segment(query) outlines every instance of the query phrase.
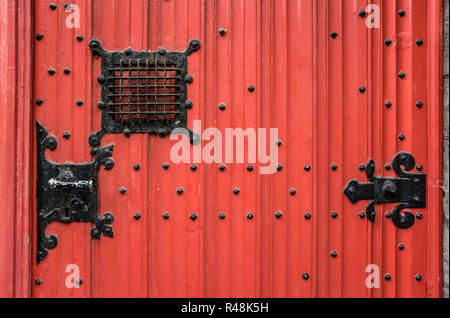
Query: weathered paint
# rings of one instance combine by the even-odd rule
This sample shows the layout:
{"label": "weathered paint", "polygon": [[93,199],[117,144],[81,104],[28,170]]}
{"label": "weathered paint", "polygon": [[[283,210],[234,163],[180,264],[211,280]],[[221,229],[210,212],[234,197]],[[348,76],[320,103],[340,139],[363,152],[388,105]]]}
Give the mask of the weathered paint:
{"label": "weathered paint", "polygon": [[[80,7],[81,23],[79,30],[67,28],[63,1],[55,1],[59,7],[53,11],[48,0],[35,0],[33,13],[34,33],[45,34],[41,41],[33,40],[33,100],[43,98],[43,106],[33,105],[33,115],[28,122],[18,122],[12,131],[15,115],[0,120],[1,141],[20,140],[17,134],[25,126],[25,137],[38,119],[59,141],[58,149],[46,155],[56,162],[90,162],[88,136],[100,128],[100,112],[96,107],[101,91],[96,79],[100,72],[100,59],[92,56],[87,44],[92,37],[100,40],[106,50],[155,50],[162,45],[168,50],[184,50],[191,39],[199,39],[203,47],[189,58],[189,72],[195,80],[187,91],[195,106],[188,113],[189,129],[194,119],[202,119],[202,126],[219,128],[276,127],[282,144],[279,148],[279,161],[283,169],[272,175],[259,175],[257,164],[252,172],[246,169],[247,164],[228,164],[224,172],[218,169],[219,164],[197,164],[198,170],[192,171],[189,164],[174,165],[170,160],[171,140],[143,134],[105,136],[101,144],[114,144],[115,167],[110,171],[100,170],[99,212],[114,212],[114,237],[91,241],[89,224],[51,224],[46,231],[58,235],[58,245],[39,266],[33,262],[36,250],[20,268],[25,274],[28,261],[32,266],[31,277],[27,277],[33,297],[409,297],[438,297],[442,295],[442,192],[439,187],[442,177],[442,2],[438,0],[378,0],[382,15],[381,28],[368,29],[358,12],[366,8],[368,1],[220,0],[163,1],[123,0],[71,1]],[[365,180],[365,175],[357,167],[372,157],[376,163],[376,175],[396,176],[382,167],[399,151],[410,151],[423,167],[428,179],[427,208],[420,210],[424,217],[407,230],[398,230],[384,215],[393,205],[378,205],[375,224],[357,215],[365,209],[366,200],[353,205],[343,194],[343,188],[349,179]],[[1,259],[14,257],[13,239],[29,219],[16,220],[12,216],[19,209],[15,194],[25,193],[11,184],[11,173],[23,174],[8,154],[14,151],[16,160],[35,161],[36,145],[30,154],[16,144],[0,155],[2,185],[10,196],[0,201],[0,214],[6,218],[0,235]],[[379,264],[382,276],[390,272],[392,280],[381,280],[381,289],[366,289],[367,264]],[[10,296],[17,281],[11,264],[1,261],[0,274],[8,283],[0,292]],[[1,101],[3,115],[19,94],[9,89],[9,73],[2,72],[0,87],[10,99]],[[78,264],[83,282],[79,288],[66,288],[68,264]],[[3,20],[8,11],[2,3],[2,47],[14,51],[14,45],[4,39]],[[8,61],[1,55],[2,67],[18,67],[18,61]],[[31,215],[35,216],[36,203],[33,195]],[[46,72],[49,66],[57,71],[53,77]],[[397,75],[401,70],[408,74],[402,81]],[[425,41],[421,47],[414,43],[419,37]],[[424,108],[415,107],[417,99],[423,101]],[[390,47],[383,44],[386,37],[392,39]],[[188,217],[194,211],[199,217],[194,221]],[[67,140],[61,137],[68,130],[72,136]],[[175,194],[178,187],[184,187],[183,195]],[[63,74],[64,67],[71,67],[70,75]],[[224,111],[218,109],[220,102],[228,105]],[[420,282],[414,279],[418,272],[424,277]],[[169,169],[162,169],[163,162],[171,163]],[[84,41],[76,41],[77,34],[84,35]],[[407,11],[404,17],[397,15],[400,9]],[[139,220],[132,218],[137,211],[142,215]],[[31,247],[35,249],[35,237],[31,235]],[[123,195],[118,192],[122,186],[128,189]],[[161,215],[167,211],[171,217],[166,220]],[[221,211],[227,215],[223,220],[217,216]],[[85,103],[80,107],[75,104],[79,98]],[[275,218],[276,211],[282,211],[282,218]],[[221,27],[227,31],[223,37],[218,31]],[[237,196],[232,191],[234,187],[241,188]],[[289,193],[292,187],[298,190],[294,196]],[[337,219],[330,216],[332,211],[339,213]],[[329,35],[332,31],[339,33],[335,39]],[[257,89],[253,92],[247,91],[250,84]],[[397,138],[400,134],[407,136],[403,142]],[[246,217],[250,211],[255,216],[251,220]],[[33,234],[37,221],[32,217]],[[26,255],[22,245],[16,249]],[[393,107],[383,106],[388,99]],[[137,162],[141,170],[132,169]],[[308,281],[301,277],[308,272]],[[357,89],[367,87],[363,94]],[[33,284],[38,277],[41,285]]]}

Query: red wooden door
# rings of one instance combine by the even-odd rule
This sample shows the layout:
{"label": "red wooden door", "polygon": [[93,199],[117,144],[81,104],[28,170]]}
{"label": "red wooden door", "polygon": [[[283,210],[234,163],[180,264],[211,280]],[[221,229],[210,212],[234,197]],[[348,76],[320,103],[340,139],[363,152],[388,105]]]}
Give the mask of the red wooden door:
{"label": "red wooden door", "polygon": [[[442,194],[438,185],[442,177],[441,26],[441,1],[401,0],[372,1],[380,10],[380,28],[366,26],[368,1],[245,0],[75,0],[65,9],[65,1],[35,0],[34,5],[33,108],[35,121],[39,121],[58,142],[57,149],[45,152],[48,159],[57,163],[86,163],[94,159],[87,138],[101,128],[102,114],[97,105],[101,98],[101,58],[90,51],[88,44],[91,39],[98,39],[106,51],[156,51],[162,46],[168,51],[186,51],[192,39],[200,41],[201,48],[188,57],[188,72],[194,81],[187,85],[187,97],[194,105],[187,112],[187,126],[194,130],[193,120],[201,120],[202,130],[215,127],[225,136],[226,128],[278,129],[277,140],[267,140],[268,150],[275,141],[278,160],[274,174],[260,174],[261,162],[253,163],[246,154],[244,163],[206,162],[173,163],[170,154],[175,141],[148,133],[104,134],[100,145],[114,145],[112,158],[115,164],[111,170],[100,169],[98,177],[98,210],[101,215],[112,212],[114,237],[92,239],[90,222],[52,223],[46,228],[47,235],[54,233],[59,240],[40,263],[36,264],[36,239],[33,235],[32,297],[437,297],[441,295],[442,256]],[[370,159],[375,161],[375,176],[398,178],[391,160],[402,151],[412,153],[418,165],[409,172],[426,174],[426,207],[411,210],[416,220],[409,229],[399,229],[386,215],[399,203],[380,203],[375,206],[376,216],[372,223],[364,213],[369,200],[352,203],[343,192],[351,178],[363,183],[371,181],[359,167]],[[380,288],[368,288],[366,270],[371,263],[379,267]],[[37,201],[33,199],[33,234],[37,231]],[[192,157],[207,144],[203,139],[202,145],[191,146]],[[34,140],[33,155],[35,172],[38,147]],[[71,280],[79,269],[79,280],[74,286]]]}

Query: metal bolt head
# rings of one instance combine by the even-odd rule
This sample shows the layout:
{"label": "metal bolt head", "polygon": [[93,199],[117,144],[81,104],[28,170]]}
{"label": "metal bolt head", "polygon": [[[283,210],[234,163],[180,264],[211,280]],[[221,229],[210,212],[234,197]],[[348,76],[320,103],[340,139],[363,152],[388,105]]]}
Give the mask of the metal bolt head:
{"label": "metal bolt head", "polygon": [[302,277],[304,280],[308,280],[310,277],[308,273],[304,273],[303,272]]}
{"label": "metal bolt head", "polygon": [[275,214],[275,216],[278,220],[279,219],[282,217],[283,213],[281,211],[277,211]]}
{"label": "metal bolt head", "polygon": [[133,50],[129,47],[125,49],[124,52],[126,55],[131,55],[133,52]]}
{"label": "metal bolt head", "polygon": [[136,171],[140,170],[141,167],[140,164],[135,164],[133,167],[134,170]]}
{"label": "metal bolt head", "polygon": [[364,18],[366,14],[366,11],[362,10],[360,10],[359,13],[358,13],[361,18]]}
{"label": "metal bolt head", "polygon": [[404,79],[406,77],[406,73],[402,71],[400,72],[399,72],[398,76],[400,79]]}
{"label": "metal bolt head", "polygon": [[221,36],[225,36],[226,34],[226,30],[224,28],[220,28],[218,31]]}
{"label": "metal bolt head", "polygon": [[251,220],[255,217],[254,216],[253,214],[249,212],[247,215],[247,217],[250,221]]}
{"label": "metal bolt head", "polygon": [[304,168],[305,171],[310,171],[311,169],[312,168],[308,165],[305,165]]}
{"label": "metal bolt head", "polygon": [[134,217],[135,220],[139,220],[141,218],[141,214],[139,213],[135,213],[133,217]]}
{"label": "metal bolt head", "polygon": [[188,75],[185,76],[185,82],[190,84],[191,83],[193,82],[193,78],[192,76],[188,74]]}
{"label": "metal bolt head", "polygon": [[83,282],[84,281],[80,278],[79,277],[76,281],[76,283],[80,286]]}
{"label": "metal bolt head", "polygon": [[391,108],[392,106],[392,102],[391,101],[387,101],[385,104],[385,105],[387,108]]}
{"label": "metal bolt head", "polygon": [[417,101],[416,106],[416,107],[421,108],[423,107],[423,102],[421,101]]}
{"label": "metal bolt head", "polygon": [[335,31],[333,30],[330,34],[330,35],[333,39],[337,37],[338,35],[337,31]]}
{"label": "metal bolt head", "polygon": [[279,148],[282,144],[282,141],[281,140],[278,140],[277,139],[276,144]]}
{"label": "metal bolt head", "polygon": [[125,187],[121,187],[119,190],[119,191],[121,194],[125,194],[127,190]]}
{"label": "metal bolt head", "polygon": [[224,171],[226,168],[227,167],[223,164],[222,163],[219,167],[220,172],[221,171]]}
{"label": "metal bolt head", "polygon": [[276,168],[277,171],[281,171],[283,168],[284,167],[280,164],[278,164]]}
{"label": "metal bolt head", "polygon": [[69,67],[65,67],[67,68],[64,68],[63,73],[64,71],[64,74],[68,75],[72,72],[71,71]]}
{"label": "metal bolt head", "polygon": [[416,167],[417,170],[419,171],[423,170],[423,166],[421,164],[417,164]]}
{"label": "metal bolt head", "polygon": [[164,162],[162,166],[164,170],[166,170],[170,167],[169,163],[165,162],[165,164]]}
{"label": "metal bolt head", "polygon": [[37,33],[36,35],[36,39],[39,41],[41,41],[44,37],[45,36],[41,33]]}
{"label": "metal bolt head", "polygon": [[333,258],[336,258],[338,254],[337,253],[334,249],[330,254]]}
{"label": "metal bolt head", "polygon": [[333,163],[331,166],[331,169],[334,171],[336,171],[338,168],[337,164]]}
{"label": "metal bolt head", "polygon": [[390,171],[392,167],[391,166],[389,163],[386,163],[384,167],[385,167],[385,169],[389,171],[389,169]]}
{"label": "metal bolt head", "polygon": [[40,286],[42,282],[41,282],[40,278],[38,278],[35,280],[35,284],[39,286],[39,284]]}
{"label": "metal bolt head", "polygon": [[56,11],[57,7],[56,3],[50,3],[49,8],[50,6],[50,9],[54,11],[55,9]]}
{"label": "metal bolt head", "polygon": [[99,75],[97,78],[98,83],[101,84],[105,83],[105,79],[106,80],[104,76],[103,75]]}
{"label": "metal bolt head", "polygon": [[386,46],[390,46],[392,44],[392,40],[388,38],[385,40],[385,42]]}
{"label": "metal bolt head", "polygon": [[179,189],[178,187],[176,191],[178,192],[176,193],[180,195],[183,194],[184,191],[182,187],[179,187]]}
{"label": "metal bolt head", "polygon": [[39,106],[41,106],[43,104],[43,100],[40,98],[39,98],[36,100],[36,104]]}
{"label": "metal bolt head", "polygon": [[190,219],[194,221],[199,217],[194,213],[193,212],[190,216]]}
{"label": "metal bolt head", "polygon": [[360,93],[364,93],[366,90],[367,89],[363,86],[362,85],[359,89]]}
{"label": "metal bolt head", "polygon": [[359,166],[359,170],[362,171],[363,171],[367,168],[366,167],[364,164],[360,164]]}
{"label": "metal bolt head", "polygon": [[386,211],[385,217],[389,219],[392,217],[392,213],[388,211],[387,213]]}
{"label": "metal bolt head", "polygon": [[224,218],[225,220],[226,214],[223,212],[222,212],[218,214],[218,217],[223,220]]}
{"label": "metal bolt head", "polygon": [[418,46],[422,46],[424,42],[420,37],[418,40],[417,38],[416,45]]}
{"label": "metal bolt head", "polygon": [[359,217],[362,219],[366,218],[365,217],[365,213],[361,211],[359,214]]}
{"label": "metal bolt head", "polygon": [[400,134],[398,137],[399,140],[402,141],[405,139],[405,135],[404,134]]}
{"label": "metal bolt head", "polygon": [[130,130],[131,129],[125,128],[123,131],[124,136],[128,138],[128,136],[129,138],[131,134]]}
{"label": "metal bolt head", "polygon": [[296,189],[292,188],[289,190],[290,195],[292,196],[296,194],[297,193]]}
{"label": "metal bolt head", "polygon": [[57,72],[51,67],[48,69],[48,74],[52,76],[53,75]]}
{"label": "metal bolt head", "polygon": [[222,112],[223,111],[226,109],[226,105],[224,103],[220,103],[222,104],[219,104],[219,108]]}
{"label": "metal bolt head", "polygon": [[402,17],[405,16],[406,12],[404,9],[400,9],[398,13],[398,15]]}
{"label": "metal bolt head", "polygon": [[311,218],[311,215],[308,211],[307,213],[305,213],[304,217],[307,221],[308,220]]}
{"label": "metal bolt head", "polygon": [[405,247],[404,244],[400,243],[398,246],[398,247],[400,250],[404,250]]}
{"label": "metal bolt head", "polygon": [[389,273],[387,273],[384,275],[384,279],[387,281],[391,280],[392,277],[391,276]]}
{"label": "metal bolt head", "polygon": [[70,132],[66,131],[64,131],[62,136],[63,136],[64,139],[69,139],[71,135]]}
{"label": "metal bolt head", "polygon": [[233,192],[235,195],[239,194],[240,190],[239,188],[235,187],[233,190]]}
{"label": "metal bolt head", "polygon": [[165,55],[166,53],[166,49],[163,47],[159,47],[158,52],[159,55]]}
{"label": "metal bolt head", "polygon": [[192,171],[196,171],[197,170],[197,166],[194,164],[193,165],[192,164],[190,168]]}
{"label": "metal bolt head", "polygon": [[189,100],[186,100],[185,103],[185,108],[189,110],[190,108],[191,110],[193,106],[193,102]]}
{"label": "metal bolt head", "polygon": [[98,109],[102,110],[106,109],[106,105],[103,101],[99,101],[97,104]]}
{"label": "metal bolt head", "polygon": [[251,84],[248,88],[249,93],[250,92],[254,92],[255,91],[255,87],[252,85]]}
{"label": "metal bolt head", "polygon": [[416,218],[420,220],[421,219],[423,218],[423,214],[419,212],[417,213],[416,214]]}
{"label": "metal bolt head", "polygon": [[334,210],[331,214],[332,219],[333,218],[337,218],[338,217],[338,213],[335,211]]}
{"label": "metal bolt head", "polygon": [[416,274],[415,278],[417,281],[421,281],[422,280],[422,276],[420,274]]}
{"label": "metal bolt head", "polygon": [[76,105],[78,106],[82,106],[83,104],[83,100],[79,99],[76,101]]}
{"label": "metal bolt head", "polygon": [[84,39],[84,37],[80,34],[76,36],[76,39],[80,42],[82,42]]}
{"label": "metal bolt head", "polygon": [[163,218],[167,220],[167,218],[168,220],[170,216],[168,212],[164,212],[162,215]]}
{"label": "metal bolt head", "polygon": [[248,165],[246,169],[250,172],[254,170],[254,169],[252,165]]}

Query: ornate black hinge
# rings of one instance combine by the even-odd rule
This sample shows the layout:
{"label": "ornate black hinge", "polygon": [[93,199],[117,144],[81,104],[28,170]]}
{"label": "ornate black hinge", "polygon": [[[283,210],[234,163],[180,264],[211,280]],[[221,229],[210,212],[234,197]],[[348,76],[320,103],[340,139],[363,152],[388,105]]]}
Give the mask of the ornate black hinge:
{"label": "ornate black hinge", "polygon": [[98,200],[97,183],[98,171],[101,165],[104,165],[105,169],[109,170],[113,168],[115,162],[111,159],[113,148],[113,144],[94,150],[95,156],[93,162],[80,164],[59,164],[48,161],[45,156],[45,149],[55,150],[57,146],[57,139],[52,136],[47,136],[48,132],[38,121],[36,124],[37,132],[37,244],[37,264],[48,255],[47,249],[54,249],[57,244],[57,238],[53,233],[48,237],[45,233],[47,225],[53,222],[69,223],[74,222],[90,222],[95,225],[91,230],[91,236],[96,239],[100,239],[101,233],[106,236],[113,237],[113,231],[110,225],[114,218],[112,213],[105,213],[102,219],[99,214],[97,204]]}
{"label": "ornate black hinge", "polygon": [[415,159],[410,153],[402,152],[396,155],[393,159],[392,166],[399,178],[393,178],[374,176],[375,164],[374,160],[369,160],[365,167],[367,176],[370,182],[361,184],[356,180],[351,180],[344,189],[345,194],[354,204],[360,200],[371,200],[366,208],[366,214],[369,220],[373,222],[375,219],[375,204],[390,203],[401,203],[393,209],[391,217],[395,226],[404,229],[411,227],[414,223],[415,217],[412,213],[404,210],[410,208],[424,208],[426,205],[426,175],[423,173],[409,173],[415,166]]}

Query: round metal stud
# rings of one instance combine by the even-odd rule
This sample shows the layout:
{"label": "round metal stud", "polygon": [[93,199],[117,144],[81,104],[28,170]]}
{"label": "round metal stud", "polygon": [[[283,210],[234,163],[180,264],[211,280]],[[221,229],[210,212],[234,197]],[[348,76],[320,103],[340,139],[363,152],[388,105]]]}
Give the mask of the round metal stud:
{"label": "round metal stud", "polygon": [[400,9],[398,13],[398,14],[400,17],[404,17],[406,13],[406,11],[402,9]]}
{"label": "round metal stud", "polygon": [[130,137],[131,133],[130,129],[129,128],[125,128],[123,131],[124,136],[128,138]]}
{"label": "round metal stud", "polygon": [[399,140],[402,141],[405,139],[405,135],[404,134],[400,134],[398,137]]}
{"label": "round metal stud", "polygon": [[417,101],[416,106],[416,107],[421,108],[423,107],[423,102],[421,101]]}
{"label": "round metal stud", "polygon": [[362,85],[359,89],[360,93],[364,93],[366,90],[367,89],[363,86]]}
{"label": "round metal stud", "polygon": [[193,165],[192,164],[190,168],[192,171],[196,171],[197,170],[197,166],[194,164]]}
{"label": "round metal stud", "polygon": [[39,98],[36,100],[36,104],[39,106],[41,106],[43,104],[43,100],[40,98]]}
{"label": "round metal stud", "polygon": [[48,69],[48,74],[52,76],[53,75],[57,72],[51,67]]}
{"label": "round metal stud", "polygon": [[359,214],[359,217],[362,219],[366,218],[365,217],[365,213],[361,211]]}
{"label": "round metal stud", "polygon": [[247,217],[250,221],[251,220],[255,217],[254,216],[253,214],[249,212],[248,214],[247,212]]}
{"label": "round metal stud", "polygon": [[193,81],[193,77],[190,75],[186,75],[185,78],[185,82],[191,84]]}
{"label": "round metal stud", "polygon": [[292,188],[289,190],[290,195],[292,196],[296,194],[297,193],[296,189]]}
{"label": "round metal stud", "polygon": [[240,189],[236,187],[233,189],[233,193],[236,195],[238,195],[240,191]]}
{"label": "round metal stud", "polygon": [[404,244],[400,243],[398,246],[399,250],[404,250],[405,248]]}
{"label": "round metal stud", "polygon": [[331,217],[335,219],[336,218],[338,217],[338,213],[335,211],[334,210],[331,214]]}
{"label": "round metal stud", "polygon": [[84,39],[84,37],[80,34],[76,36],[76,38],[78,42],[82,42]]}
{"label": "round metal stud", "polygon": [[63,73],[64,71],[64,74],[68,75],[72,72],[71,71],[69,67],[65,67],[67,68],[64,68]]}
{"label": "round metal stud", "polygon": [[359,13],[358,13],[361,18],[364,18],[366,14],[366,11],[362,10],[360,10]]}
{"label": "round metal stud", "polygon": [[283,168],[284,167],[280,164],[279,163],[276,167],[277,172],[278,171],[281,171]]}
{"label": "round metal stud", "polygon": [[304,168],[305,171],[310,171],[311,169],[312,168],[308,165],[305,165]]}
{"label": "round metal stud", "polygon": [[227,167],[223,164],[222,163],[219,167],[220,172],[221,171],[224,171],[226,168]]}
{"label": "round metal stud", "polygon": [[421,38],[420,38],[416,40],[416,45],[418,46],[422,46],[424,42]]}
{"label": "round metal stud", "polygon": [[390,171],[392,167],[391,166],[388,162],[387,164],[385,164],[384,168],[389,171],[389,169]]}
{"label": "round metal stud", "polygon": [[97,78],[98,83],[100,84],[104,84],[106,79],[105,78],[103,75],[99,75]]}
{"label": "round metal stud", "polygon": [[386,218],[389,219],[392,217],[392,213],[388,211],[387,211],[385,215]]}
{"label": "round metal stud", "polygon": [[391,280],[392,277],[391,276],[389,273],[387,273],[384,275],[384,279],[387,281]]}
{"label": "round metal stud", "polygon": [[364,164],[360,164],[359,167],[359,169],[362,173],[366,168],[366,166]]}
{"label": "round metal stud", "polygon": [[194,221],[199,217],[194,213],[193,212],[190,216],[190,219]]}
{"label": "round metal stud", "polygon": [[337,37],[338,35],[337,31],[332,31],[330,34],[330,35],[333,39]]}
{"label": "round metal stud", "polygon": [[329,254],[334,258],[336,258],[338,255],[336,251],[334,250]]}
{"label": "round metal stud", "polygon": [[64,131],[62,136],[63,136],[64,139],[69,139],[71,135],[70,132],[66,131]]}
{"label": "round metal stud", "polygon": [[141,218],[141,214],[139,213],[135,213],[133,217],[134,217],[135,220],[139,220]]}
{"label": "round metal stud", "polygon": [[281,140],[278,140],[277,139],[276,144],[279,148],[282,144],[282,141]]}
{"label": "round metal stud", "polygon": [[56,11],[57,7],[56,3],[50,3],[49,8],[50,6],[50,9],[54,11],[55,9]]}
{"label": "round metal stud", "polygon": [[40,278],[38,278],[35,280],[35,283],[37,286],[41,285],[42,281],[41,282]]}
{"label": "round metal stud", "polygon": [[164,162],[162,166],[164,170],[166,170],[170,167],[169,163],[165,162],[165,164]]}
{"label": "round metal stud", "polygon": [[308,211],[306,214],[305,212],[304,218],[307,220],[311,219],[311,215]]}
{"label": "round metal stud", "polygon": [[252,172],[254,169],[252,165],[248,165],[246,169],[250,172]]}
{"label": "round metal stud", "polygon": [[392,44],[392,40],[388,38],[384,41],[386,45],[386,46],[390,46]]}
{"label": "round metal stud", "polygon": [[185,108],[188,109],[192,109],[193,105],[193,102],[189,100],[186,100],[185,103]]}
{"label": "round metal stud", "polygon": [[303,272],[302,277],[304,280],[308,280],[310,277],[308,273],[304,273]]}
{"label": "round metal stud", "polygon": [[224,103],[220,103],[222,104],[219,104],[219,108],[222,112],[223,111],[226,109],[226,105]]}
{"label": "round metal stud", "polygon": [[158,54],[161,55],[165,55],[167,51],[166,50],[164,47],[160,47],[158,50]]}
{"label": "round metal stud", "polygon": [[417,281],[421,281],[422,280],[422,276],[419,274],[418,273],[415,277],[415,278]]}
{"label": "round metal stud", "polygon": [[275,216],[278,220],[279,219],[282,217],[283,213],[281,211],[277,211],[275,214]]}
{"label": "round metal stud", "polygon": [[218,31],[221,36],[225,36],[227,31],[223,28],[220,28]]}
{"label": "round metal stud", "polygon": [[139,169],[141,168],[140,164],[135,164],[133,167],[135,171],[141,170]]}
{"label": "round metal stud", "polygon": [[44,35],[40,33],[37,33],[36,36],[36,40],[41,41],[44,37]]}
{"label": "round metal stud", "polygon": [[335,171],[339,168],[338,167],[334,162],[331,166],[331,168],[334,172]]}
{"label": "round metal stud", "polygon": [[225,219],[226,215],[224,212],[222,212],[218,214],[219,219],[223,219],[221,220]]}
{"label": "round metal stud", "polygon": [[119,190],[119,191],[121,194],[125,194],[127,190],[125,187],[121,187]]}
{"label": "round metal stud", "polygon": [[416,219],[420,219],[419,220],[423,218],[423,214],[419,212],[417,213],[416,214]]}
{"label": "round metal stud", "polygon": [[164,212],[162,215],[163,218],[167,220],[167,218],[168,220],[170,216],[168,212]]}
{"label": "round metal stud", "polygon": [[79,99],[76,101],[76,105],[78,106],[82,106],[84,102],[82,101],[84,100]]}
{"label": "round metal stud", "polygon": [[419,171],[423,170],[423,166],[421,164],[417,164],[416,167],[417,170]]}
{"label": "round metal stud", "polygon": [[252,85],[251,84],[248,88],[249,93],[250,92],[254,92],[255,91],[255,87]]}
{"label": "round metal stud", "polygon": [[400,79],[404,79],[406,77],[406,73],[401,71],[402,72],[399,72],[398,76]]}
{"label": "round metal stud", "polygon": [[391,101],[387,101],[385,104],[385,105],[387,108],[391,108],[392,106],[392,102]]}
{"label": "round metal stud", "polygon": [[183,194],[184,191],[182,187],[178,187],[180,188],[177,188],[176,192],[178,192],[176,193],[180,195]]}

